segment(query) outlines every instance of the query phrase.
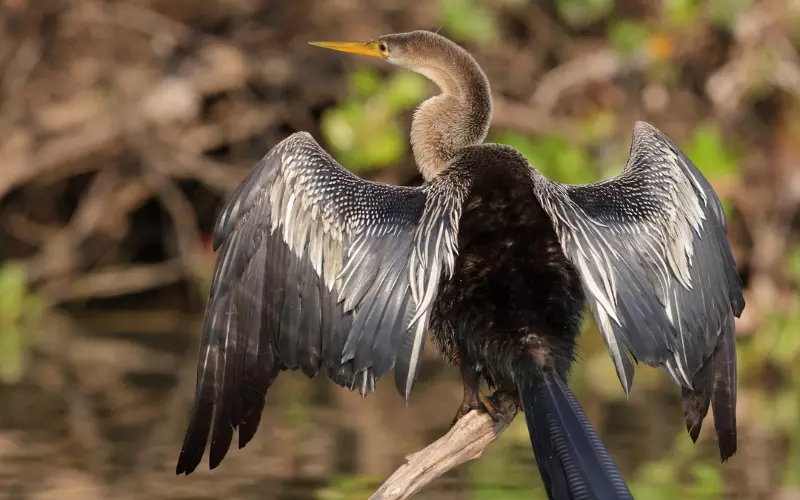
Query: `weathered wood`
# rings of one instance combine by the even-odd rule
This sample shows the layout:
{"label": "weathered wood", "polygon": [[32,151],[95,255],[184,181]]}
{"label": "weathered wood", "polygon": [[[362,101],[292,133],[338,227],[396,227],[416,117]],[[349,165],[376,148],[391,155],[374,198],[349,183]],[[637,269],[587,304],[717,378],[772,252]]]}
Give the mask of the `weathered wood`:
{"label": "weathered wood", "polygon": [[406,457],[406,463],[396,470],[370,498],[370,500],[401,500],[409,498],[437,478],[461,464],[480,457],[488,445],[498,438],[513,420],[518,411],[517,406],[510,396],[501,395],[498,408],[500,417],[496,422],[486,413],[472,411],[459,420],[445,435],[424,449]]}

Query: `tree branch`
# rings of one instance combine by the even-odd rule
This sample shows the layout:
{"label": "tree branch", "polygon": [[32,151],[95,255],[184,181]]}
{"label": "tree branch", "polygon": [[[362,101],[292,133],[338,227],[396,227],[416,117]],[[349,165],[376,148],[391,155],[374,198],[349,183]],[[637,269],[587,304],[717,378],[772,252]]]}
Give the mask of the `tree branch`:
{"label": "tree branch", "polygon": [[498,396],[499,402],[498,408],[500,417],[496,423],[488,414],[473,410],[459,420],[448,433],[424,449],[405,458],[407,462],[394,472],[369,500],[401,500],[409,498],[434,480],[457,466],[481,456],[485,448],[498,437],[512,422],[518,411],[517,405],[512,397],[503,393]]}

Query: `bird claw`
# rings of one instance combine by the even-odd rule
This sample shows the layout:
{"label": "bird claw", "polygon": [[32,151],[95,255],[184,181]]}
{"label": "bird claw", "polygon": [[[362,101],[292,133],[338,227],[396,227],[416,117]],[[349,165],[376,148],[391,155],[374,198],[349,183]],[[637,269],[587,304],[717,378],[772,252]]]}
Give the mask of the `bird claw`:
{"label": "bird claw", "polygon": [[493,421],[497,422],[502,416],[497,408],[498,404],[493,396],[488,397],[477,391],[469,397],[464,399],[455,416],[450,426],[451,429],[460,419],[473,410],[489,414]]}

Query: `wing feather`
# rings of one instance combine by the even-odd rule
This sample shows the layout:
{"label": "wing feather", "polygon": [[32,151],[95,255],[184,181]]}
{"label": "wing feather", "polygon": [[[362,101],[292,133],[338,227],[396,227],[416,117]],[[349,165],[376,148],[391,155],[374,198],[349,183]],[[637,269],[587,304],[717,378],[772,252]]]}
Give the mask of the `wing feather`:
{"label": "wing feather", "polygon": [[216,467],[228,451],[234,430],[239,429],[239,447],[246,445],[256,432],[268,390],[280,370],[299,369],[313,377],[325,364],[329,377],[340,385],[366,393],[374,389],[376,380],[396,366],[396,386],[407,399],[415,379],[440,279],[453,271],[461,205],[471,185],[468,177],[444,175],[424,187],[397,187],[368,182],[343,169],[307,133],[295,133],[271,150],[236,189],[219,216],[214,234],[214,247],[219,253],[206,312],[199,362],[196,400],[176,472],[190,474],[201,460],[209,431],[211,436],[210,466]]}
{"label": "wing feather", "polygon": [[[715,396],[728,423],[732,422],[728,415],[735,404],[735,364],[713,360],[735,358],[734,318],[740,315],[744,306],[741,284],[727,239],[727,227],[721,203],[708,182],[691,162],[669,138],[648,123],[637,122],[629,158],[624,171],[616,178],[590,185],[568,186],[549,181],[532,169],[536,196],[551,217],[565,253],[578,271],[624,390],[630,392],[633,378],[633,358],[663,369],[678,384],[685,386],[687,425],[694,438],[712,392],[711,382],[719,379],[720,395]],[[719,439],[723,457],[735,451],[735,427],[718,431],[733,433],[734,438]]]}

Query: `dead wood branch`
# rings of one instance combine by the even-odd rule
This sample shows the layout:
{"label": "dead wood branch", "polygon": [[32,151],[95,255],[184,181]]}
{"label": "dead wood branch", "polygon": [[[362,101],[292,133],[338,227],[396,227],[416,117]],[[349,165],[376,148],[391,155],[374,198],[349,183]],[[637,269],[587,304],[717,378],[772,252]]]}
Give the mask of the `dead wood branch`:
{"label": "dead wood branch", "polygon": [[80,131],[53,139],[37,147],[35,152],[7,157],[0,157],[4,167],[3,175],[0,179],[0,199],[15,187],[34,179],[46,177],[51,181],[68,177],[82,172],[100,169],[104,165],[93,162],[81,162],[81,160],[99,152],[118,140],[123,131],[120,126],[119,120],[113,117],[108,117],[87,125]]}
{"label": "dead wood branch", "polygon": [[488,445],[500,436],[513,420],[518,411],[516,404],[508,395],[500,395],[500,413],[502,417],[495,423],[488,414],[472,411],[458,421],[447,434],[424,449],[407,457],[407,463],[403,465],[372,495],[371,500],[400,500],[409,498],[437,478],[461,464],[480,457]]}
{"label": "dead wood branch", "polygon": [[66,278],[67,283],[59,279],[49,283],[41,288],[41,292],[54,303],[89,299],[115,297],[144,291],[176,283],[184,277],[180,260],[174,260],[156,264],[136,265],[118,269],[105,269],[89,272],[81,276]]}
{"label": "dead wood branch", "polygon": [[622,71],[630,67],[612,50],[601,50],[570,61],[552,70],[544,76],[530,102],[537,107],[548,112],[556,106],[561,96],[574,89],[595,82],[606,82]]}

